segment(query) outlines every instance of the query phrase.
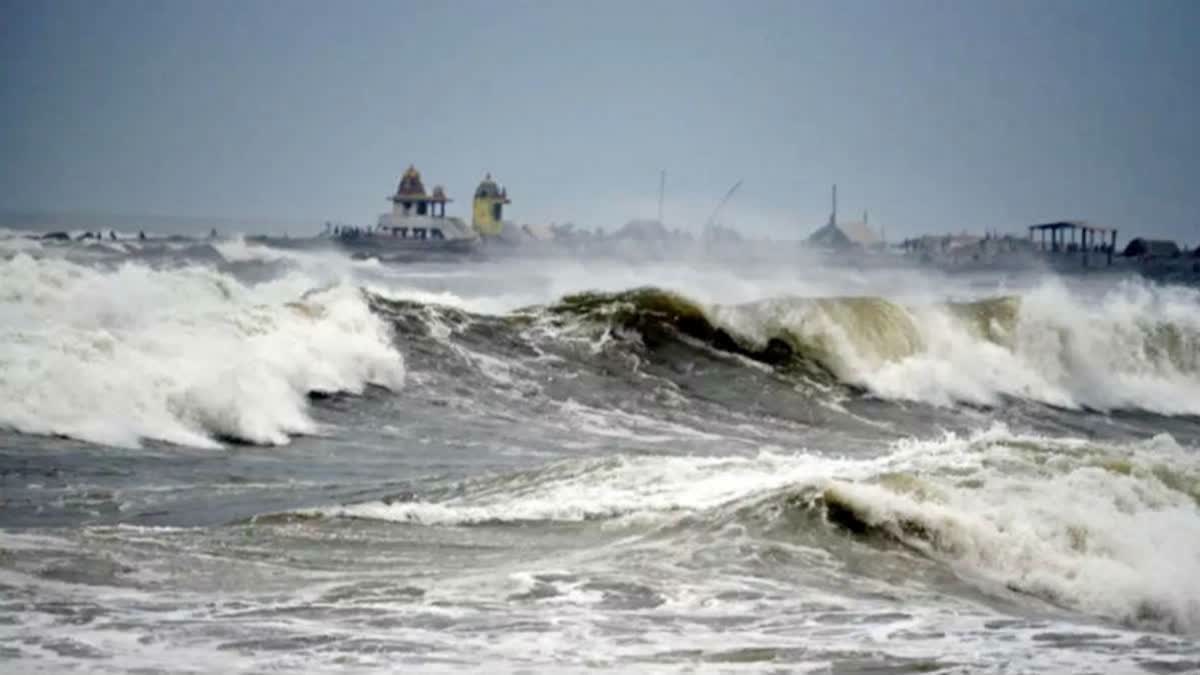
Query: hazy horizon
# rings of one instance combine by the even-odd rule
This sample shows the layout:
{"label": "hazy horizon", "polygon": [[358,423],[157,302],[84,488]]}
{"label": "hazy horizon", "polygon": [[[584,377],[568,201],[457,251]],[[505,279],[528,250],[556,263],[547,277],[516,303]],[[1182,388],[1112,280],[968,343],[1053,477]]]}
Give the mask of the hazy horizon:
{"label": "hazy horizon", "polygon": [[667,170],[666,225],[694,230],[737,179],[745,182],[720,219],[750,236],[792,239],[812,233],[828,216],[830,183],[839,183],[842,220],[860,219],[865,209],[892,240],[923,233],[996,230],[1019,234],[1028,223],[1077,218],[1120,228],[1122,236],[1170,237],[1192,246],[1200,237],[1196,184],[1200,174],[1200,142],[1193,128],[1198,106],[1200,4],[1186,2],[842,3],[537,3],[291,3],[1,2],[6,20],[0,27],[0,85],[5,101],[0,121],[0,211],[138,214],[250,223],[371,222],[409,163],[421,169],[427,187],[442,183],[454,200],[448,213],[469,218],[470,194],[487,171],[509,188],[513,221],[611,228],[656,214],[659,171]]}

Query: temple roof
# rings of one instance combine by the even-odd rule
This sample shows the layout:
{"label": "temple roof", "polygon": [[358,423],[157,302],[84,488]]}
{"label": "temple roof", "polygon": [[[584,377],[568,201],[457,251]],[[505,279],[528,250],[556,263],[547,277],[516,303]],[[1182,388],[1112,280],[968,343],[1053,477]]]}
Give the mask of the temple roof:
{"label": "temple roof", "polygon": [[444,190],[441,186],[435,186],[432,196],[426,194],[419,171],[411,164],[402,176],[396,192],[390,199],[395,202],[446,202],[453,201],[446,197]]}
{"label": "temple roof", "polygon": [[425,190],[421,180],[420,174],[413,165],[410,165],[403,175],[397,189],[396,196],[413,197],[422,197],[426,196]]}
{"label": "temple roof", "polygon": [[475,199],[486,198],[490,198],[502,200],[506,203],[508,202],[506,189],[499,187],[492,179],[489,172],[476,189],[475,194]]}

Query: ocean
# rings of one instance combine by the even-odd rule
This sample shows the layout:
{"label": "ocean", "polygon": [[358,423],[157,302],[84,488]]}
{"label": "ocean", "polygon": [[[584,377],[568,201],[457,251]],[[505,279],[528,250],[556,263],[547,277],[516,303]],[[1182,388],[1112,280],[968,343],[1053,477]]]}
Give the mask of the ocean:
{"label": "ocean", "polygon": [[281,250],[243,240],[40,242],[10,234],[0,237],[0,670],[13,673],[738,672],[889,673],[1165,673],[1200,669],[1200,288],[1126,275],[929,269],[808,257],[787,249],[768,260],[519,258],[390,264],[329,250]]}

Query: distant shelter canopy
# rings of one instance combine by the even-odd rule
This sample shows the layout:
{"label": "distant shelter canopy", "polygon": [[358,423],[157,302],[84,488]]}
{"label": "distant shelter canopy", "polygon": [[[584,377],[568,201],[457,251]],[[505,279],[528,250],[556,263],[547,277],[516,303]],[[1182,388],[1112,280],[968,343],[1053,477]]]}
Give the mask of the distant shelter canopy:
{"label": "distant shelter canopy", "polygon": [[[1061,221],[1032,225],[1028,226],[1030,240],[1035,241],[1035,235],[1040,235],[1042,248],[1047,248],[1047,238],[1049,238],[1049,250],[1057,251],[1069,248],[1091,248],[1101,246],[1115,247],[1115,243],[1118,230],[1114,228],[1104,227],[1093,225],[1085,221],[1073,220],[1071,221]],[[1111,242],[1104,241],[1111,236]]]}

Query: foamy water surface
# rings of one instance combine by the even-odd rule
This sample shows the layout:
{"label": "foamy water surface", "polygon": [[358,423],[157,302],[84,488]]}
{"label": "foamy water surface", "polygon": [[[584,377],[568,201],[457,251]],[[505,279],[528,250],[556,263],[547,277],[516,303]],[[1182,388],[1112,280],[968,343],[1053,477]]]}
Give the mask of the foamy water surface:
{"label": "foamy water surface", "polygon": [[0,243],[0,657],[13,672],[310,672],[477,671],[1178,672],[1200,669],[1200,296],[1194,288],[1121,277],[935,273],[901,265],[885,270],[764,260],[750,267],[722,261],[502,260],[397,265],[350,258],[331,249],[283,250],[245,241],[49,243],[9,234]]}

